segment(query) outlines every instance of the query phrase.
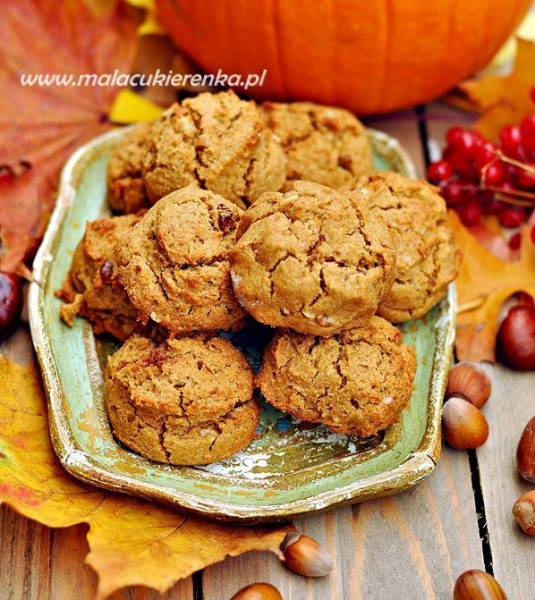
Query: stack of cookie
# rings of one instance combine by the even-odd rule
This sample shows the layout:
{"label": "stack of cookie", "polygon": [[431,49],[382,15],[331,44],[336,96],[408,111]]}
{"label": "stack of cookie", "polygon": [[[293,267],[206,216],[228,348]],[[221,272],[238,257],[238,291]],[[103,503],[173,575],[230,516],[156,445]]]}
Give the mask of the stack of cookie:
{"label": "stack of cookie", "polygon": [[370,436],[396,422],[411,396],[416,367],[415,351],[404,344],[395,323],[423,316],[443,295],[458,271],[459,256],[447,227],[445,204],[430,185],[391,173],[371,173],[371,151],[363,126],[347,111],[304,103],[255,105],[227,92],[201,95],[171,107],[155,124],[136,128],[113,153],[108,170],[109,203],[116,212],[129,213],[89,223],[59,296],[65,301],[60,314],[69,325],[77,314],[91,321],[96,333],[109,333],[125,344],[109,359],[106,377],[106,406],[114,435],[127,446],[150,459],[175,464],[204,464],[222,459],[249,445],[255,434],[260,409],[253,395],[254,377],[239,350],[216,332],[244,328],[253,319],[277,329],[266,349],[256,384],[268,402],[294,416],[349,435]]}

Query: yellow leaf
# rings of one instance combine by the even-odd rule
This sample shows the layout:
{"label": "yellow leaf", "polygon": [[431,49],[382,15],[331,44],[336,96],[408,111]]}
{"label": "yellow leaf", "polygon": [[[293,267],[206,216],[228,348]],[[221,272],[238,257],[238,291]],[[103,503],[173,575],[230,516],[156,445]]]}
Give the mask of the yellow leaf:
{"label": "yellow leaf", "polygon": [[0,356],[0,499],[25,516],[50,527],[64,527],[84,522],[89,524],[88,539],[90,550],[86,560],[99,574],[98,598],[103,598],[124,586],[145,585],[163,592],[178,580],[208,565],[250,550],[268,550],[277,553],[288,528],[231,526],[211,522],[163,508],[149,502],[105,492],[80,483],[67,475],[60,465],[52,449],[48,431],[47,412],[39,377],[33,364],[20,366]]}
{"label": "yellow leaf", "polygon": [[452,102],[465,108],[469,107],[483,113],[474,126],[488,138],[492,140],[497,139],[501,128],[506,125],[519,123],[523,117],[535,111],[535,106],[530,95],[531,88],[535,86],[535,42],[530,40],[518,38],[516,57],[512,72],[508,76],[486,75],[478,79],[470,80],[460,84],[454,91]]}
{"label": "yellow leaf", "polygon": [[163,27],[160,23],[156,15],[154,0],[127,0],[129,4],[141,9],[145,10],[145,19],[138,29],[138,33],[141,35],[156,35],[165,34],[165,31]]}
{"label": "yellow leaf", "polygon": [[522,231],[521,260],[511,262],[501,260],[485,249],[461,223],[456,213],[449,211],[449,221],[458,245],[462,250],[463,256],[459,275],[456,281],[458,294],[459,307],[477,305],[471,310],[463,311],[458,315],[457,332],[455,344],[458,360],[495,361],[495,343],[497,328],[497,322],[501,306],[506,299],[518,291],[526,291],[535,297],[535,245],[531,242],[529,227],[525,226]]}
{"label": "yellow leaf", "polygon": [[115,98],[109,116],[110,120],[115,123],[126,124],[140,122],[149,122],[158,118],[163,113],[164,109],[151,101],[130,90],[126,89],[120,91]]}
{"label": "yellow leaf", "polygon": [[507,42],[506,42],[495,56],[490,66],[491,69],[501,67],[513,61],[516,53],[516,36],[524,39],[535,39],[535,12],[529,12],[524,19],[516,31],[516,35],[509,38]]}

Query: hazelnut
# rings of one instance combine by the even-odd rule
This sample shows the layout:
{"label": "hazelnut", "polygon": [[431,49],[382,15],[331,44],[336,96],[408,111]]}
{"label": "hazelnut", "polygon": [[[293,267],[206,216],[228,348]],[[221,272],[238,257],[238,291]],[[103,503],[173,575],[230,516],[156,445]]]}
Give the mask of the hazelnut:
{"label": "hazelnut", "polygon": [[535,490],[531,490],[520,497],[516,502],[513,508],[513,514],[518,524],[527,535],[531,536],[535,536]]}
{"label": "hazelnut", "polygon": [[442,417],[443,431],[444,437],[448,444],[454,448],[459,449],[474,449],[479,447],[484,444],[488,437],[489,429],[488,424],[483,414],[479,409],[462,398],[452,397],[444,405]]}
{"label": "hazelnut", "polygon": [[459,576],[455,584],[453,596],[453,600],[507,600],[507,597],[503,589],[497,581],[491,575],[479,570],[467,570]]}
{"label": "hazelnut", "polygon": [[518,470],[522,478],[531,483],[535,483],[535,417],[532,417],[526,426],[523,432],[518,445],[516,457]]}
{"label": "hazelnut", "polygon": [[464,361],[453,366],[449,373],[446,391],[446,399],[453,396],[462,398],[480,409],[486,402],[490,396],[492,387],[490,378],[479,363]]}
{"label": "hazelnut", "polygon": [[266,583],[254,583],[243,588],[234,595],[231,600],[283,600],[282,596],[276,588],[270,584]]}
{"label": "hazelnut", "polygon": [[499,358],[506,364],[512,368],[518,370],[535,370],[535,306],[522,304],[512,307],[503,321],[499,329],[497,339],[497,348]]}
{"label": "hazelnut", "polygon": [[326,575],[332,570],[333,564],[330,556],[316,541],[309,537],[295,532],[291,532],[286,535],[285,539],[281,545],[281,549],[284,555],[285,565],[291,570],[299,574],[309,577],[320,577]]}

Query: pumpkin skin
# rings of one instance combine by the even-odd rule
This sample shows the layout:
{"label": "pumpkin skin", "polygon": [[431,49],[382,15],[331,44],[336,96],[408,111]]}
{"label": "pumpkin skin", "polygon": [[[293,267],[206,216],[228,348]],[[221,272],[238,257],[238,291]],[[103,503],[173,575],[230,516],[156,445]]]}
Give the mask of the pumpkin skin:
{"label": "pumpkin skin", "polygon": [[157,15],[178,46],[206,71],[248,74],[268,70],[263,87],[249,88],[246,93],[259,99],[288,100],[306,100],[347,107],[358,114],[385,112],[432,100],[485,65],[514,30],[531,4],[530,0],[357,0],[156,0]]}

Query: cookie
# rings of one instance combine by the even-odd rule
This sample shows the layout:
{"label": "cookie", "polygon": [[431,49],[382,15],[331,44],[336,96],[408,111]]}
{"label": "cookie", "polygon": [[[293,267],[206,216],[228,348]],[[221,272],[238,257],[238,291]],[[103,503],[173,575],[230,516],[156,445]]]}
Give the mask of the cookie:
{"label": "cookie", "polygon": [[411,397],[416,366],[415,349],[403,344],[400,331],[384,319],[374,316],[365,327],[345,331],[330,338],[303,335],[286,330],[277,332],[265,351],[261,369],[257,379],[257,384],[268,402],[281,410],[306,421],[324,424],[334,432],[360,436],[371,436],[396,422]]}
{"label": "cookie", "polygon": [[106,381],[105,405],[114,435],[129,448],[148,458],[161,462],[182,465],[199,465],[221,460],[248,446],[254,437],[259,417],[259,407],[253,397],[253,375],[244,357],[229,341],[221,338],[199,335],[168,340],[160,344],[135,334],[114,354],[109,358],[105,377]]}
{"label": "cookie", "polygon": [[174,333],[238,328],[245,315],[234,294],[230,279],[229,251],[234,245],[241,209],[218,194],[191,185],[168,195],[153,206],[117,249],[115,256],[119,279],[134,306],[139,310],[142,320],[151,319]]}
{"label": "cookie", "polygon": [[143,124],[137,126],[118,143],[111,156],[108,165],[107,175],[108,189],[108,202],[115,211],[121,213],[134,213],[151,205],[146,192],[141,170],[142,159],[145,152],[145,144],[150,125]]}
{"label": "cookie", "polygon": [[288,181],[299,180],[306,180],[326,185],[335,189],[348,189],[356,183],[358,177],[373,170],[371,148],[365,129],[358,119],[346,110],[306,102],[284,103],[266,102],[261,106],[268,126],[281,144],[287,159],[286,177]]}
{"label": "cookie", "polygon": [[388,227],[380,217],[372,219],[366,207],[354,201],[349,194],[338,192],[318,184],[307,182],[293,182],[286,193],[266,193],[243,214],[238,233],[238,240],[231,254],[231,273],[234,290],[240,303],[256,320],[274,327],[290,328],[302,333],[325,336],[364,324],[371,318],[393,281],[395,262],[395,255]]}
{"label": "cookie", "polygon": [[240,100],[232,91],[216,94],[204,93],[171,106],[152,127],[147,142],[147,151],[143,160],[143,172],[145,184],[152,202],[173,191],[193,183],[219,194],[243,208],[265,191],[280,189],[285,180],[285,159],[283,151],[268,128],[264,124],[262,116],[258,108],[253,102]]}
{"label": "cookie", "polygon": [[355,189],[357,200],[366,205],[374,215],[383,216],[391,231],[397,250],[397,256],[395,280],[391,288],[379,305],[378,314],[395,323],[422,317],[443,297],[449,284],[457,276],[461,257],[447,223],[447,215],[445,202],[433,186],[423,181],[411,179],[392,172],[387,172],[366,176],[360,179]]}
{"label": "cookie", "polygon": [[79,315],[89,320],[97,334],[108,333],[122,341],[131,335],[140,325],[137,320],[138,312],[117,279],[112,257],[115,244],[141,219],[141,215],[126,215],[115,217],[103,218],[87,223],[85,233],[74,254],[70,270],[64,285],[56,295],[67,303],[60,308],[60,315],[66,324],[72,326],[75,317]]}

